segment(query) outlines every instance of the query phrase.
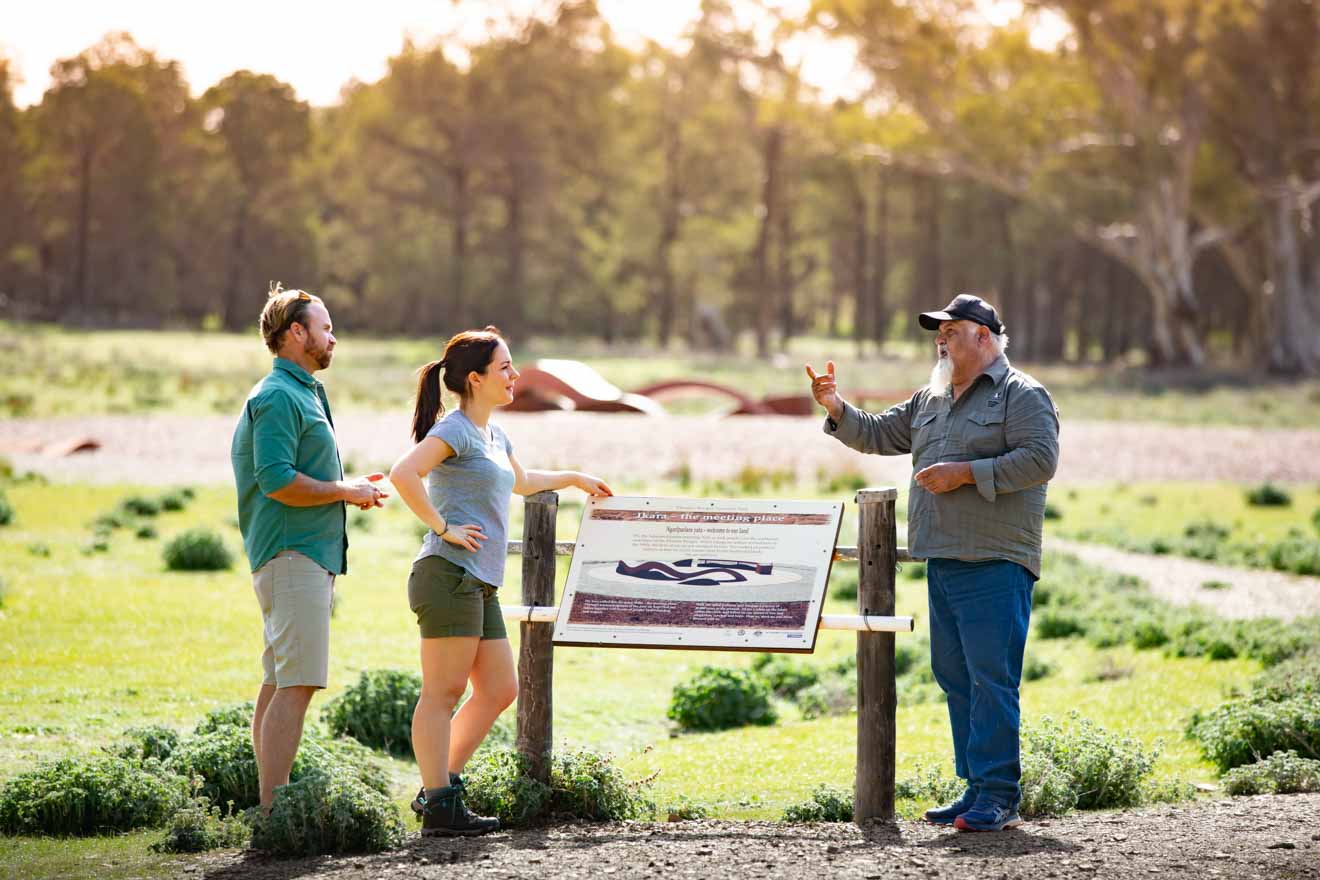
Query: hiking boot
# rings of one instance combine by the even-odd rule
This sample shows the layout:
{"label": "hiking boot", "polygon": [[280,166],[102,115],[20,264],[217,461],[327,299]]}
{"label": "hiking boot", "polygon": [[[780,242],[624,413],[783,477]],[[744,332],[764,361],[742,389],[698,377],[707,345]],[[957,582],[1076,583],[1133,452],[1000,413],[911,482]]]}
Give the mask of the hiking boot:
{"label": "hiking boot", "polygon": [[[411,803],[410,806],[418,821],[421,821],[424,811],[426,798],[424,785],[419,790],[418,794]],[[460,774],[451,772],[449,775],[450,786],[461,785],[462,781]]]}
{"label": "hiking boot", "polygon": [[463,786],[461,782],[445,788],[427,800],[424,806],[422,836],[475,836],[499,830],[501,824],[497,818],[476,816],[466,807],[462,798]]}
{"label": "hiking boot", "polygon": [[1016,808],[985,799],[978,799],[975,805],[969,810],[958,816],[954,821],[954,827],[964,831],[995,832],[1018,827],[1023,824]]}
{"label": "hiking boot", "polygon": [[969,785],[960,797],[952,803],[926,810],[923,817],[928,823],[940,825],[953,825],[956,818],[972,808],[976,799],[976,790]]}

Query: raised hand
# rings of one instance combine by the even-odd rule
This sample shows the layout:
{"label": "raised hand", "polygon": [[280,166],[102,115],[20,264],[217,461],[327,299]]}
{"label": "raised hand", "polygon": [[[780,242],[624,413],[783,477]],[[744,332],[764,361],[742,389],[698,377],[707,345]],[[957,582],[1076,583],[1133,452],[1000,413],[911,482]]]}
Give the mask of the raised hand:
{"label": "raised hand", "polygon": [[445,541],[473,552],[479,551],[482,542],[489,538],[482,532],[480,524],[467,524],[459,526],[449,526],[440,537]]}
{"label": "raised hand", "polygon": [[838,395],[835,372],[835,365],[832,360],[827,362],[825,375],[817,374],[811,365],[805,365],[806,372],[812,383],[812,394],[817,403],[824,407],[832,418],[837,421],[841,416],[843,411],[843,399]]}

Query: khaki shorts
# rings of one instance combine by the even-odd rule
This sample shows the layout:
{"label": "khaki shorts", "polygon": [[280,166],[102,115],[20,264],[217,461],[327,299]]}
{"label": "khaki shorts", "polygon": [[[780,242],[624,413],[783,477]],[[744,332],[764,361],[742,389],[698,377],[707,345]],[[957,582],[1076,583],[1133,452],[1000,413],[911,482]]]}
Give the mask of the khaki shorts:
{"label": "khaki shorts", "polygon": [[442,557],[426,556],[415,561],[408,582],[408,594],[410,606],[417,616],[421,638],[478,637],[482,639],[506,639],[507,635],[496,588],[475,578],[460,566]]}
{"label": "khaki shorts", "polygon": [[263,683],[281,688],[296,686],[326,687],[328,678],[329,638],[331,609],[335,576],[306,556],[295,551],[282,551],[253,573],[253,586],[262,612],[264,632]]}

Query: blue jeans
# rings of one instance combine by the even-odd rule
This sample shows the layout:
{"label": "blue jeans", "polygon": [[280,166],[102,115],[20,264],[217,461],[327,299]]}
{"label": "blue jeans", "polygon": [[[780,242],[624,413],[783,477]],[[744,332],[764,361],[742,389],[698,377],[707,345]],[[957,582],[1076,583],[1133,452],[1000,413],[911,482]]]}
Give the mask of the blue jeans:
{"label": "blue jeans", "polygon": [[1014,808],[1020,802],[1019,690],[1035,577],[1019,564],[1003,560],[972,562],[949,559],[929,559],[927,569],[932,669],[936,680],[945,694],[952,728],[956,773],[983,796]]}

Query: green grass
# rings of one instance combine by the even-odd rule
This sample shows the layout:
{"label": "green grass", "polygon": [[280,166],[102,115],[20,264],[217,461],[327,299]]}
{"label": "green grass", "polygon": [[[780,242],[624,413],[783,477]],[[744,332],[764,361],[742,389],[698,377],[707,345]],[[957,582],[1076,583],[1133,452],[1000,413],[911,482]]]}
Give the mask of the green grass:
{"label": "green grass", "polygon": [[[110,413],[164,412],[181,413],[236,412],[246,392],[268,368],[269,358],[256,333],[234,334],[181,331],[73,331],[52,326],[0,322],[0,349],[6,352],[0,383],[0,414],[15,417]],[[750,395],[808,393],[802,363],[836,360],[842,390],[884,391],[896,401],[926,381],[930,364],[928,348],[912,342],[894,342],[860,353],[852,341],[814,337],[793,339],[790,350],[767,361],[753,357],[745,339],[735,350],[714,354],[628,343],[611,347],[592,340],[536,339],[515,342],[515,356],[522,365],[543,357],[584,359],[624,391],[673,378],[700,378],[733,386]],[[1285,382],[1229,371],[1163,373],[1142,368],[1024,364],[1025,368],[1048,386],[1066,418],[1306,428],[1320,423],[1320,381]],[[406,409],[410,404],[416,367],[438,356],[443,340],[374,338],[355,334],[352,327],[341,326],[337,357],[326,384],[337,411]],[[724,408],[728,401],[708,398],[672,404],[681,412]]]}
{"label": "green grass", "polygon": [[[45,758],[95,750],[127,727],[158,722],[187,730],[210,707],[253,698],[259,680],[260,618],[245,566],[214,574],[166,572],[159,551],[169,537],[196,524],[216,527],[241,560],[230,489],[203,488],[189,509],[154,518],[160,538],[140,541],[128,528],[112,533],[107,551],[85,554],[92,519],[138,487],[11,485],[7,492],[20,513],[15,525],[0,531],[0,566],[9,582],[9,597],[0,612],[0,779]],[[704,664],[743,666],[751,654],[565,648],[556,652],[555,741],[609,750],[633,776],[656,774],[655,799],[662,804],[682,796],[710,805],[719,818],[777,818],[787,804],[804,800],[821,781],[850,789],[855,761],[855,716],[805,721],[786,703],[775,727],[673,737],[665,713],[672,686]],[[1180,733],[1191,711],[1215,706],[1229,688],[1249,679],[1259,667],[1250,661],[1170,660],[1155,652],[1093,649],[1079,640],[1033,641],[1027,649],[1056,667],[1053,676],[1023,685],[1024,717],[1063,716],[1074,707],[1106,727],[1132,733],[1148,745],[1165,741],[1158,773],[1205,781],[1215,774]],[[416,635],[404,587],[416,542],[412,520],[394,503],[352,533],[349,574],[338,581],[340,604],[333,622],[329,690],[314,703],[314,712],[369,668],[416,668]],[[115,866],[97,873],[151,875],[167,870],[168,862],[145,851],[156,833],[65,843],[0,837],[0,874],[21,864],[23,876],[69,876],[97,859]],[[898,741],[899,776],[910,775],[920,760],[950,763],[947,717],[940,701],[912,704],[900,698]],[[916,616],[919,634],[924,628],[924,584],[899,576],[898,612]],[[814,662],[834,661],[855,650],[855,636],[822,631]],[[408,761],[393,761],[401,806],[415,786],[416,769]],[[566,493],[559,537],[572,538],[582,506]],[[518,595],[519,559],[512,558],[504,593],[510,602]],[[1094,681],[1101,666],[1132,669],[1120,680]],[[843,544],[853,541],[855,512],[849,505]],[[850,603],[831,600],[828,611],[847,612]],[[49,557],[28,549],[38,543],[49,547]]]}
{"label": "green grass", "polygon": [[1301,529],[1320,538],[1310,521],[1312,511],[1320,507],[1320,487],[1292,485],[1286,487],[1293,499],[1290,507],[1260,507],[1247,504],[1246,491],[1253,487],[1222,483],[1179,483],[1163,482],[1059,488],[1051,487],[1049,502],[1062,513],[1062,519],[1050,523],[1052,531],[1065,538],[1089,531],[1098,535],[1118,526],[1127,533],[1145,538],[1180,538],[1187,525],[1209,519],[1230,529],[1229,541],[1270,542],[1286,538],[1292,529]]}
{"label": "green grass", "polygon": [[1269,487],[1269,491],[1290,503],[1266,507],[1249,502],[1248,491],[1258,488],[1221,484],[1193,484],[1177,483],[1075,488],[1052,494],[1050,532],[1080,540],[1104,543],[1139,553],[1182,555],[1230,566],[1273,569],[1303,575],[1320,575],[1320,488],[1301,486]]}

